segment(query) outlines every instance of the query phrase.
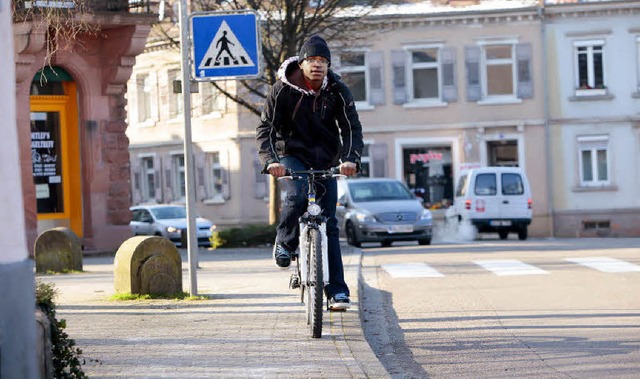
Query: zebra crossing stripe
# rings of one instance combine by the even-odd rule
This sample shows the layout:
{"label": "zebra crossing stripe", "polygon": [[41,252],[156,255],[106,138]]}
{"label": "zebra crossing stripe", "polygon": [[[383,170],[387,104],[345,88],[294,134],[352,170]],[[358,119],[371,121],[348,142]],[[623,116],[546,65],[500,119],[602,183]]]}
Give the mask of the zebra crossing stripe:
{"label": "zebra crossing stripe", "polygon": [[424,263],[400,263],[398,264],[383,264],[382,267],[391,277],[396,278],[406,278],[429,277],[444,277],[444,275],[439,272],[435,269],[428,265]]}
{"label": "zebra crossing stripe", "polygon": [[582,258],[565,258],[564,260],[572,262],[604,272],[609,273],[632,272],[640,272],[640,266],[631,263],[608,257],[584,257]]}
{"label": "zebra crossing stripe", "polygon": [[481,261],[472,261],[476,264],[500,276],[523,275],[528,275],[549,274],[549,272],[517,260],[483,260]]}

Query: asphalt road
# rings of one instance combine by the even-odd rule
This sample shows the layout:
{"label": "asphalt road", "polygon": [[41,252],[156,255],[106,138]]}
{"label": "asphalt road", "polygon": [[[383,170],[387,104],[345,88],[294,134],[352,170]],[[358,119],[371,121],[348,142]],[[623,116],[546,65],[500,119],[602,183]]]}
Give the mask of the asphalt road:
{"label": "asphalt road", "polygon": [[640,239],[539,239],[502,241],[496,238],[470,242],[460,241],[439,242],[431,246],[419,246],[415,243],[395,244],[390,248],[381,248],[377,245],[363,246],[362,316],[365,335],[380,360],[392,377],[399,378],[637,378],[640,371]]}

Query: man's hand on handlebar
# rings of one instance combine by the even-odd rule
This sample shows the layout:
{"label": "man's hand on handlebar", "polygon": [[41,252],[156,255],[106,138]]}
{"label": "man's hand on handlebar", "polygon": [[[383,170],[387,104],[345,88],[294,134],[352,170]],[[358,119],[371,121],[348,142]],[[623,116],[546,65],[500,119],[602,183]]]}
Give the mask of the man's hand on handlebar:
{"label": "man's hand on handlebar", "polygon": [[357,167],[355,163],[351,162],[344,162],[339,166],[340,172],[340,174],[347,176],[351,176],[356,175],[357,171]]}
{"label": "man's hand on handlebar", "polygon": [[267,171],[273,176],[277,178],[281,177],[286,175],[286,168],[283,164],[275,162],[270,164],[267,167]]}

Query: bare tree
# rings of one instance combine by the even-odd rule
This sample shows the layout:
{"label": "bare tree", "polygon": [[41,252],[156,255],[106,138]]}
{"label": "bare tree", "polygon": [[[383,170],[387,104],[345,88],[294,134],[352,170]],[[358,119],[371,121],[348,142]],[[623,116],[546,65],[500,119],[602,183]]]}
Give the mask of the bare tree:
{"label": "bare tree", "polygon": [[[356,40],[364,38],[364,29],[361,21],[372,9],[381,4],[382,0],[218,0],[190,0],[191,12],[208,11],[218,11],[251,10],[256,11],[260,18],[261,28],[263,69],[260,78],[248,80],[238,80],[236,92],[231,92],[217,82],[212,82],[219,92],[256,115],[260,115],[262,104],[270,87],[277,79],[277,71],[282,62],[289,57],[297,55],[304,41],[313,34],[320,34],[334,46],[345,47],[353,45]],[[173,46],[179,48],[178,34],[173,23],[164,22],[154,25],[155,30]],[[173,0],[174,5],[180,0]]]}
{"label": "bare tree", "polygon": [[[33,23],[36,29],[40,29],[45,30],[46,36],[46,54],[43,63],[43,67],[50,65],[51,60],[57,51],[61,49],[71,49],[81,42],[79,36],[83,34],[91,34],[98,33],[99,27],[97,24],[88,22],[88,16],[92,15],[93,8],[90,0],[69,0],[63,3],[64,6],[55,4],[47,6],[37,5],[36,1],[16,0],[11,0],[13,23],[28,22]],[[43,75],[41,79],[46,80]]]}

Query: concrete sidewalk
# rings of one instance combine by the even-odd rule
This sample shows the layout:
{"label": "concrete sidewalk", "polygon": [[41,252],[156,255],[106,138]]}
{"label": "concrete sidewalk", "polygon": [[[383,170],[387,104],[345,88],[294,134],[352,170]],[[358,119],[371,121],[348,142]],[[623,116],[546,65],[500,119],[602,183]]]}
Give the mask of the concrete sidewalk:
{"label": "concrete sidewalk", "polygon": [[[309,338],[304,306],[300,302],[299,291],[287,288],[291,271],[282,271],[274,266],[269,248],[199,250],[198,294],[210,296],[210,300],[186,301],[151,300],[147,301],[114,301],[108,299],[113,293],[113,257],[84,257],[84,273],[75,274],[38,276],[44,282],[54,282],[58,291],[58,318],[66,318],[69,337],[75,339],[86,361],[82,368],[90,378],[335,378],[380,378],[389,377],[364,338],[360,324],[358,304],[358,284],[361,250],[343,246],[346,279],[352,291],[352,308],[346,312],[325,312],[322,339]],[[186,252],[182,250],[183,264],[183,289],[188,292],[189,282]]]}

